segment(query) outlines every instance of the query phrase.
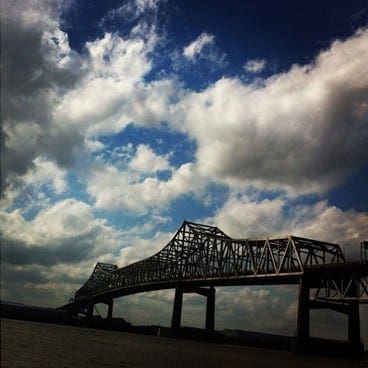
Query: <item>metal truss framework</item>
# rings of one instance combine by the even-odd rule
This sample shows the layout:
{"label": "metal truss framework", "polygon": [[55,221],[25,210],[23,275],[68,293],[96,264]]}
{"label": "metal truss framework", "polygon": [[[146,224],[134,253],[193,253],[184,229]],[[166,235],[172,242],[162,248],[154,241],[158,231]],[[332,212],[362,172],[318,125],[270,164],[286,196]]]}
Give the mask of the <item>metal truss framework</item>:
{"label": "metal truss framework", "polygon": [[[103,298],[114,297],[146,290],[146,285],[152,285],[151,290],[155,290],[155,285],[165,288],[166,283],[168,288],[194,281],[203,286],[240,284],[240,282],[251,284],[260,284],[266,280],[276,279],[274,283],[295,283],[308,267],[346,262],[344,256],[339,245],[294,236],[260,239],[233,239],[216,227],[208,226],[185,221],[173,238],[162,250],[150,257],[122,268],[110,264],[98,263],[89,279],[75,294],[75,302],[83,302],[103,296]],[[363,288],[366,292],[366,283]]]}
{"label": "metal truss framework", "polygon": [[326,301],[344,303],[353,302],[368,303],[368,266],[362,263],[348,263],[340,265],[342,267],[336,267],[332,266],[322,267],[318,270],[312,276],[314,280],[315,291],[314,296],[314,300],[321,301]]}
{"label": "metal truss framework", "polygon": [[368,303],[368,278],[353,275],[346,275],[348,276],[336,278],[332,277],[328,277],[321,281],[321,285],[317,289],[314,299],[318,300],[341,301],[341,302],[358,301],[361,303]]}

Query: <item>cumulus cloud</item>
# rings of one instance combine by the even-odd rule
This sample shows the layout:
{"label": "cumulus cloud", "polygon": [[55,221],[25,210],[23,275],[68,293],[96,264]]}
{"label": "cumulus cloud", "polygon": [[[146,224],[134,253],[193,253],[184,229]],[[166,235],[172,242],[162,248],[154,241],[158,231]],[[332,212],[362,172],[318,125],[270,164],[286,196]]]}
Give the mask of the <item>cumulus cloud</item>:
{"label": "cumulus cloud", "polygon": [[10,212],[1,211],[2,261],[15,264],[55,264],[65,262],[78,262],[86,258],[109,253],[110,251],[119,247],[121,232],[110,227],[105,220],[94,218],[92,207],[85,203],[72,199],[66,199],[40,211],[33,220],[26,221],[18,209]]}
{"label": "cumulus cloud", "polygon": [[3,262],[1,270],[1,296],[2,300],[21,302],[32,305],[41,305],[51,307],[59,307],[67,302],[68,298],[72,297],[77,289],[83,284],[88,277],[95,264],[94,260],[92,261],[83,261],[71,264],[59,263],[55,265],[34,263],[30,264],[15,265]]}
{"label": "cumulus cloud", "polygon": [[177,107],[178,114],[181,118],[179,127],[189,134],[198,144],[197,159],[201,172],[228,184],[254,185],[269,188],[279,188],[296,193],[306,192],[313,193],[320,193],[340,183],[347,175],[367,162],[368,156],[365,146],[368,139],[367,131],[368,113],[368,67],[366,50],[368,46],[368,29],[358,31],[353,37],[343,41],[335,41],[328,50],[321,52],[311,64],[303,66],[295,65],[288,71],[268,78],[260,85],[247,85],[235,78],[223,78],[201,92],[190,93],[180,101]]}
{"label": "cumulus cloud", "polygon": [[[159,224],[165,223],[168,219],[161,216],[152,216],[149,221],[139,226],[135,226],[124,232],[115,230],[107,225],[106,221],[94,218],[92,214],[92,208],[82,202],[66,200],[44,211],[32,221],[28,221],[21,217],[19,213],[6,214],[0,213],[2,237],[1,295],[3,300],[12,300],[25,303],[52,306],[59,306],[65,303],[88,278],[97,262],[103,262],[115,264],[121,267],[152,255],[164,247],[174,234],[158,232],[149,238],[143,240],[142,236],[151,232]],[[158,297],[159,301],[165,301],[165,295],[159,292],[154,299]],[[125,318],[127,313],[135,315],[131,305],[129,311],[123,311]],[[45,217],[50,218],[50,223],[45,223]],[[145,299],[150,302],[150,297]]]}
{"label": "cumulus cloud", "polygon": [[288,335],[292,335],[292,330],[295,325],[295,316],[292,316],[288,319],[282,318],[285,314],[285,310],[287,310],[291,301],[293,301],[296,295],[295,290],[284,286],[276,286],[271,288],[255,287],[219,288],[216,297],[216,324],[217,328],[228,328],[255,331],[276,333]]}
{"label": "cumulus cloud", "polygon": [[171,239],[173,235],[170,233],[165,233],[157,232],[152,238],[148,239],[143,239],[138,235],[140,234],[134,235],[134,232],[130,233],[134,236],[129,237],[130,245],[121,249],[117,258],[116,259],[117,264],[121,267],[123,267],[134,262],[140,261],[153,255],[162,249]]}
{"label": "cumulus cloud", "polygon": [[[116,166],[110,165],[104,165],[96,167],[92,172],[87,183],[87,190],[89,194],[95,201],[95,207],[111,210],[126,209],[141,214],[146,214],[149,210],[165,208],[170,201],[185,193],[189,192],[198,195],[203,192],[206,182],[196,170],[195,164],[189,163],[185,163],[178,168],[173,170],[170,177],[166,180],[161,179],[155,176],[145,176],[142,178],[129,170],[119,170]],[[145,163],[139,163],[141,171],[148,169]],[[138,165],[137,156],[133,160],[133,165]],[[154,158],[162,165],[165,161],[160,159]],[[105,187],[109,188],[108,192]]]}
{"label": "cumulus cloud", "polygon": [[368,238],[368,214],[364,212],[357,212],[353,210],[343,211],[335,206],[331,206],[325,200],[312,204],[299,205],[291,207],[286,198],[264,199],[258,200],[246,195],[232,195],[219,211],[213,217],[205,219],[204,222],[215,224],[231,236],[244,238],[253,237],[265,237],[283,235],[294,235],[340,244],[348,258],[357,259],[360,255],[360,242]]}
{"label": "cumulus cloud", "polygon": [[53,116],[56,122],[70,126],[78,126],[81,132],[89,136],[94,136],[104,134],[113,134],[121,131],[131,122],[142,125],[157,125],[168,119],[170,101],[177,88],[175,80],[168,79],[158,80],[147,83],[143,79],[152,67],[152,63],[148,56],[155,44],[154,35],[148,41],[138,37],[124,39],[115,34],[106,33],[103,38],[86,43],[88,72],[76,87],[65,94],[63,98],[53,112]]}
{"label": "cumulus cloud", "polygon": [[[158,40],[155,31],[141,33],[136,27],[126,38],[108,32],[101,38],[86,43],[84,53],[79,54],[70,48],[67,34],[60,29],[60,17],[65,6],[61,1],[46,2],[33,0],[23,4],[17,2],[5,1],[2,8],[2,85],[3,91],[1,95],[2,117],[2,189],[14,185],[28,170],[33,168],[37,157],[43,157],[54,162],[58,167],[69,168],[74,165],[76,156],[81,156],[91,150],[91,142],[96,141],[95,136],[101,134],[109,134],[119,132],[132,122],[140,124],[159,124],[167,119],[170,101],[177,87],[174,80],[159,80],[146,83],[143,78],[153,68],[149,55]],[[142,9],[155,7],[156,1],[136,1],[137,8]]]}
{"label": "cumulus cloud", "polygon": [[[11,182],[11,177],[24,174],[33,164],[33,160],[40,155],[45,155],[53,158],[59,164],[65,166],[72,162],[74,150],[80,143],[81,138],[75,129],[64,129],[64,126],[56,126],[49,120],[55,101],[61,93],[75,85],[79,77],[80,58],[70,50],[66,34],[60,30],[59,20],[63,7],[62,2],[54,1],[47,2],[34,0],[25,3],[5,0],[2,4],[1,20],[2,46],[2,61],[1,65],[2,83],[1,105],[2,109],[2,189]],[[64,149],[65,144],[69,146],[69,150]]]}
{"label": "cumulus cloud", "polygon": [[155,152],[148,146],[143,144],[138,146],[135,155],[130,162],[129,166],[134,170],[144,173],[152,173],[163,170],[169,170],[170,166],[167,155],[163,156],[156,155]]}
{"label": "cumulus cloud", "polygon": [[243,67],[247,72],[254,73],[258,73],[262,71],[263,71],[266,66],[267,63],[265,59],[256,59],[252,60],[248,60],[243,66]]}
{"label": "cumulus cloud", "polygon": [[21,211],[24,213],[31,209],[42,208],[48,205],[49,199],[46,195],[47,192],[57,196],[62,194],[68,189],[67,175],[67,171],[63,168],[58,167],[54,161],[47,160],[45,157],[39,156],[32,161],[32,164],[24,175],[13,178],[12,182],[7,186],[0,201],[2,208],[11,208],[17,200],[21,205]]}
{"label": "cumulus cloud", "polygon": [[38,157],[33,160],[34,167],[27,172],[23,177],[24,183],[28,186],[32,185],[40,188],[44,184],[49,184],[56,194],[61,194],[66,190],[67,186],[67,173],[65,169],[60,168],[53,162],[48,160],[43,157]]}
{"label": "cumulus cloud", "polygon": [[231,236],[238,238],[245,238],[259,236],[279,235],[285,229],[285,219],[283,213],[283,208],[285,204],[285,200],[281,198],[277,198],[272,200],[268,199],[257,201],[246,195],[240,196],[233,193],[218,212],[211,218],[204,219],[203,222],[215,224],[220,227],[223,231]]}

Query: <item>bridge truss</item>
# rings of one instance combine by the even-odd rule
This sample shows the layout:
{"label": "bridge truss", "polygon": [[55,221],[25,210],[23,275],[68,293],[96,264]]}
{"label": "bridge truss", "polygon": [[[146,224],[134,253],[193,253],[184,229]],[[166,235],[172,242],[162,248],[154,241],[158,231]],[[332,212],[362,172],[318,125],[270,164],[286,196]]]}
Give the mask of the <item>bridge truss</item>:
{"label": "bridge truss", "polygon": [[327,308],[346,314],[348,318],[348,342],[361,351],[359,312],[359,303],[368,303],[368,241],[363,242],[361,246],[361,262],[350,263],[346,261],[339,245],[295,236],[288,236],[259,239],[236,239],[232,238],[216,227],[198,224],[185,221],[171,240],[162,250],[150,257],[121,268],[111,264],[97,263],[91,275],[84,285],[75,294],[75,298],[68,304],[60,308],[68,310],[71,314],[84,313],[88,320],[93,314],[93,306],[97,303],[105,303],[108,307],[108,317],[112,319],[113,303],[114,298],[145,291],[175,288],[175,294],[171,327],[175,331],[180,327],[183,293],[198,293],[207,298],[206,315],[206,329],[214,331],[215,301],[215,286],[282,284],[299,284],[299,295],[296,346],[309,339],[310,317],[310,309]]}
{"label": "bridge truss", "polygon": [[297,282],[296,277],[300,276],[307,267],[326,264],[343,263],[345,259],[339,245],[293,236],[259,239],[233,239],[216,227],[192,223],[185,221],[173,238],[162,250],[150,257],[122,268],[110,264],[98,263],[89,279],[75,294],[75,301],[81,301],[107,294],[124,295],[147,290],[147,285],[160,284],[160,288],[171,287],[173,283],[200,282],[204,285],[212,285],[248,283],[252,284],[265,282],[266,277],[268,283]]}

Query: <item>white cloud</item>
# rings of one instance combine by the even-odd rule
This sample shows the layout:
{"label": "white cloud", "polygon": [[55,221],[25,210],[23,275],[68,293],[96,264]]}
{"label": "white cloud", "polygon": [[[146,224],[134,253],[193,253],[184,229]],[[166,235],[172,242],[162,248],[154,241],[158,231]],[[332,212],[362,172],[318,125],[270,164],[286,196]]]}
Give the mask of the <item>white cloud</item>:
{"label": "white cloud", "polygon": [[[67,68],[73,61],[73,57],[71,57],[72,51],[70,47],[67,33],[63,32],[58,28],[56,28],[51,31],[46,31],[42,34],[41,43],[41,47],[46,59],[55,65],[59,68]],[[76,56],[75,54],[72,56]]]}
{"label": "white cloud", "polygon": [[295,299],[297,294],[297,289],[293,286],[278,285],[270,287],[229,287],[217,288],[216,297],[216,328],[221,329],[235,329],[247,331],[255,331],[273,333],[291,336],[294,329],[295,329],[296,315],[287,314],[286,312]]}
{"label": "white cloud", "polygon": [[[161,180],[156,177],[146,177],[142,178],[131,171],[119,171],[116,166],[108,165],[102,165],[94,170],[88,180],[87,186],[87,190],[90,196],[95,199],[95,207],[102,208],[110,210],[125,209],[138,213],[143,214],[147,213],[150,209],[162,209],[172,200],[183,194],[189,193],[193,193],[198,196],[202,193],[206,183],[196,169],[195,165],[191,163],[187,163],[182,165],[177,169],[173,171],[171,177],[167,180]],[[108,186],[109,190],[105,190]]]}
{"label": "white cloud", "polygon": [[154,151],[147,145],[142,144],[137,147],[136,153],[130,162],[129,165],[132,169],[144,173],[153,173],[162,170],[169,170],[170,166],[167,155],[163,156],[156,155]]}
{"label": "white cloud", "polygon": [[213,45],[214,43],[214,36],[205,32],[203,32],[193,41],[183,49],[183,54],[187,59],[192,60],[200,54],[201,54],[202,50],[208,45]]}
{"label": "white cloud", "polygon": [[38,157],[33,160],[34,168],[28,170],[28,171],[23,177],[25,185],[30,186],[36,186],[39,190],[42,185],[47,184],[51,185],[56,194],[61,194],[66,190],[67,186],[67,174],[66,170],[58,167],[54,162],[50,161],[43,157]]}
{"label": "white cloud", "polygon": [[279,231],[283,231],[285,219],[283,212],[283,208],[285,201],[281,198],[277,198],[273,200],[267,199],[256,201],[245,195],[241,196],[232,194],[213,218],[203,220],[204,223],[212,223],[218,226],[230,236],[240,238],[244,238],[257,236],[258,237],[274,235],[279,235]]}
{"label": "white cloud", "polygon": [[95,134],[97,128],[107,120],[114,125],[111,129],[119,131],[131,121],[120,116],[125,104],[133,92],[136,85],[151,67],[146,55],[145,45],[142,40],[124,40],[115,35],[107,34],[103,38],[86,44],[89,55],[89,72],[77,87],[66,94],[54,113],[54,119],[60,123],[77,125],[85,130],[90,129]]}
{"label": "white cloud", "polygon": [[106,220],[94,218],[93,212],[93,208],[87,204],[73,199],[65,199],[39,212],[33,220],[27,221],[21,214],[19,210],[15,210],[11,212],[1,211],[1,228],[4,240],[23,243],[28,247],[44,247],[49,248],[58,247],[62,244],[70,243],[75,249],[77,258],[78,247],[82,247],[86,248],[87,254],[108,252],[109,249],[114,249],[120,245],[119,240],[120,232],[109,227]]}
{"label": "white cloud", "polygon": [[86,138],[84,142],[85,145],[87,149],[91,152],[95,152],[103,150],[105,147],[106,146],[102,143],[100,141],[87,138]]}
{"label": "white cloud", "polygon": [[247,72],[254,73],[258,73],[264,70],[265,67],[267,63],[265,59],[255,59],[253,60],[248,60],[243,66],[243,67]]}
{"label": "white cloud", "polygon": [[358,258],[359,254],[359,246],[361,241],[368,239],[368,213],[351,210],[344,211],[335,206],[329,206],[326,201],[322,201],[312,206],[302,206],[295,209],[295,213],[300,213],[296,217],[299,221],[291,220],[291,226],[298,235],[329,241],[342,245],[348,257]]}
{"label": "white cloud", "polygon": [[102,19],[100,23],[102,25],[108,21],[113,21],[119,18],[123,18],[126,20],[131,22],[136,20],[143,15],[149,12],[153,12],[157,11],[158,5],[163,0],[128,0],[121,6],[115,9],[110,10]]}
{"label": "white cloud", "polygon": [[251,185],[288,190],[291,193],[320,193],[342,182],[346,176],[366,162],[368,158],[365,146],[368,139],[367,131],[368,111],[367,99],[368,91],[368,64],[366,51],[368,47],[368,30],[361,30],[345,41],[335,41],[329,49],[320,53],[314,62],[305,66],[295,65],[288,71],[266,79],[262,85],[247,85],[235,78],[222,78],[202,92],[190,93],[177,104],[177,128],[183,130],[198,143],[197,155],[199,170],[211,178],[232,185]]}
{"label": "white cloud", "polygon": [[21,208],[23,213],[48,206],[50,201],[50,197],[63,194],[68,189],[67,172],[66,168],[61,168],[53,161],[48,160],[46,157],[38,156],[32,161],[32,165],[29,165],[27,172],[23,175],[12,175],[12,182],[5,189],[2,197],[0,201],[2,208],[11,208],[17,200],[22,203]]}
{"label": "white cloud", "polygon": [[53,113],[56,122],[78,127],[81,132],[90,136],[95,135],[116,133],[121,131],[131,122],[146,125],[156,125],[168,119],[170,100],[177,90],[176,82],[170,79],[154,81],[147,83],[143,79],[152,67],[152,63],[148,56],[156,41],[151,38],[147,41],[138,37],[124,39],[114,34],[107,33],[103,38],[86,44],[88,55],[86,62],[89,67],[88,72],[77,86],[65,95]]}
{"label": "white cloud", "polygon": [[230,236],[241,238],[256,237],[263,237],[283,235],[293,235],[340,244],[350,259],[359,257],[360,242],[368,238],[368,214],[364,212],[357,212],[353,210],[344,211],[334,206],[328,205],[327,201],[321,201],[311,205],[299,205],[288,209],[289,203],[286,198],[281,198],[257,200],[248,196],[233,194],[214,217],[203,220],[204,223],[212,223],[218,226]]}
{"label": "white cloud", "polygon": [[157,232],[152,238],[148,239],[144,239],[139,236],[131,237],[129,239],[129,246],[125,247],[121,249],[116,261],[120,268],[126,266],[134,262],[140,261],[153,255],[162,249],[172,238],[173,234],[169,233],[165,233]]}

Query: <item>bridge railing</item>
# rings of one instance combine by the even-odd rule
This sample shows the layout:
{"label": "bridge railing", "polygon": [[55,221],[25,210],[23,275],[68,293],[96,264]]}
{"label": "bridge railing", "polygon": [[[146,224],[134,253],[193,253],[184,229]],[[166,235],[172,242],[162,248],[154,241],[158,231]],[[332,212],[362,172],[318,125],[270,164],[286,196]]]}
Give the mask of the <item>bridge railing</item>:
{"label": "bridge railing", "polygon": [[173,238],[161,251],[150,257],[122,268],[112,265],[98,263],[88,281],[75,293],[75,300],[86,299],[106,292],[138,285],[170,281],[183,281],[214,278],[231,278],[264,275],[286,275],[302,273],[305,267],[323,264],[344,262],[345,258],[339,245],[292,236],[262,239],[232,239],[216,227],[186,222],[185,221]]}

